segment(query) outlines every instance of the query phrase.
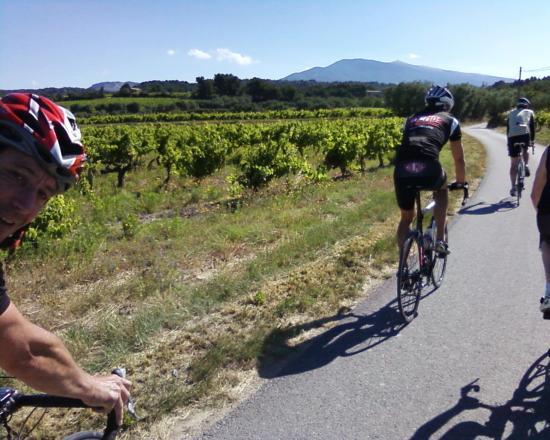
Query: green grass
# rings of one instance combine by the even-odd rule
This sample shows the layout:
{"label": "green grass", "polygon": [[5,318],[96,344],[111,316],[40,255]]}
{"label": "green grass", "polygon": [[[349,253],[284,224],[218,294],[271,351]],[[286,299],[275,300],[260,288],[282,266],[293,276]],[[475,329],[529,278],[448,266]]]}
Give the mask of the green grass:
{"label": "green grass", "polygon": [[546,127],[542,127],[540,131],[536,132],[536,142],[543,145],[550,145],[550,128]]}

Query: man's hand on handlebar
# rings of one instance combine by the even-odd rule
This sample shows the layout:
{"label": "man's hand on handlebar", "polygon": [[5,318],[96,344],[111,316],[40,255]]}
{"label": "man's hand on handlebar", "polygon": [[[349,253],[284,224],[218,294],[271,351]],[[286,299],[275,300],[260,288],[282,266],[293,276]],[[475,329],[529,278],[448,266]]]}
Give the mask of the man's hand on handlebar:
{"label": "man's hand on handlebar", "polygon": [[114,409],[116,414],[116,421],[118,426],[122,426],[124,408],[127,404],[130,397],[131,382],[128,380],[115,374],[105,376],[91,376],[91,391],[82,401],[86,404],[92,407],[102,408],[102,412],[107,413]]}
{"label": "man's hand on handlebar", "polygon": [[469,188],[469,184],[466,182],[459,182],[455,181],[448,185],[448,187],[452,192],[452,190],[467,189]]}
{"label": "man's hand on handlebar", "polygon": [[468,182],[456,182],[456,181],[448,185],[448,189],[452,191],[454,190],[458,190],[462,189],[463,191],[463,199],[461,205],[464,206],[466,202],[466,201],[469,197],[469,186]]}

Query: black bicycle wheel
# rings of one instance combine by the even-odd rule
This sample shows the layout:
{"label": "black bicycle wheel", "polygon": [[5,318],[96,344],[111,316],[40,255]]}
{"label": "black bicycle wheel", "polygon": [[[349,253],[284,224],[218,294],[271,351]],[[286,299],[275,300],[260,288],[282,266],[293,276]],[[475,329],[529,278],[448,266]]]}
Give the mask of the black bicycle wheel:
{"label": "black bicycle wheel", "polygon": [[519,206],[523,188],[524,176],[524,165],[522,160],[518,161],[516,184],[516,189],[517,203]]}
{"label": "black bicycle wheel", "polygon": [[81,432],[72,434],[67,437],[64,438],[64,440],[84,440],[101,439],[103,438],[103,434],[98,432],[87,431],[85,432]]}
{"label": "black bicycle wheel", "polygon": [[[441,286],[444,276],[446,268],[447,262],[447,253],[442,254],[432,251],[432,260],[431,277],[433,285],[437,288]],[[447,244],[449,243],[448,238],[448,232],[447,225],[445,225],[444,240]],[[435,221],[432,219],[434,223],[433,228],[434,233],[433,238],[433,243],[437,242],[436,241],[436,236],[437,232],[436,230]]]}
{"label": "black bicycle wheel", "polygon": [[422,266],[421,262],[422,256],[421,251],[420,242],[416,234],[410,234],[405,241],[400,257],[397,284],[397,294],[399,311],[406,322],[410,322],[416,315],[419,303],[422,286]]}

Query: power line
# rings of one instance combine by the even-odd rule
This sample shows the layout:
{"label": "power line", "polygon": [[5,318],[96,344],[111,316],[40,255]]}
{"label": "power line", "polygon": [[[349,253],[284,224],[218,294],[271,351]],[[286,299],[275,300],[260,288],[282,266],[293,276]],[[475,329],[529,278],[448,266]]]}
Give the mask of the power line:
{"label": "power line", "polygon": [[537,68],[537,69],[524,70],[524,72],[536,72],[541,71],[550,70],[550,66],[546,66],[548,67]]}

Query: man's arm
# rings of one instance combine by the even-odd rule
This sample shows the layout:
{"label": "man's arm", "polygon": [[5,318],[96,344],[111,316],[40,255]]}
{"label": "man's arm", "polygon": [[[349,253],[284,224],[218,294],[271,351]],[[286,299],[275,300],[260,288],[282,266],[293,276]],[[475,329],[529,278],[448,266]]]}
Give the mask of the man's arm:
{"label": "man's arm", "polygon": [[535,138],[535,119],[534,112],[532,112],[529,124],[530,128],[530,134],[531,142],[534,142]]}
{"label": "man's arm", "polygon": [[92,406],[100,407],[107,411],[115,408],[119,425],[122,421],[123,406],[127,403],[129,396],[130,381],[113,375],[101,377],[97,376],[92,376],[85,372],[76,364],[60,339],[51,333],[33,324],[24,317],[12,303],[0,317],[0,367],[13,376],[40,391],[56,395],[80,399]]}
{"label": "man's arm", "polygon": [[455,168],[455,175],[457,183],[465,183],[466,179],[466,168],[463,147],[462,142],[459,138],[459,140],[450,141],[451,152],[454,160]]}
{"label": "man's arm", "polygon": [[544,151],[538,166],[533,184],[531,195],[531,199],[535,209],[537,209],[545,184],[546,186],[547,178],[546,163],[547,159],[548,149]]}

